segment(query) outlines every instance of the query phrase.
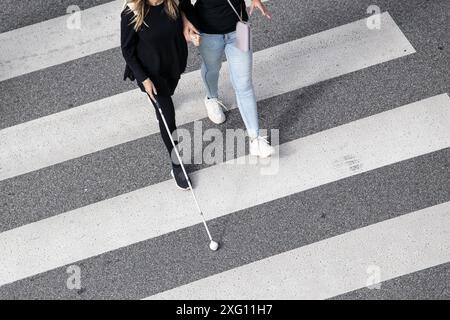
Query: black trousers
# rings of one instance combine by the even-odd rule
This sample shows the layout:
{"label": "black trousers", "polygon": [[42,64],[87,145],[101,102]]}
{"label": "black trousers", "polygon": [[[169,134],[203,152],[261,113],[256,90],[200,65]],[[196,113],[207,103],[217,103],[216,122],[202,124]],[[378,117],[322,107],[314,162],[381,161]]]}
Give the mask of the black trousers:
{"label": "black trousers", "polygon": [[[175,109],[171,96],[166,96],[156,95],[155,97],[157,101],[160,106],[165,119],[169,128],[171,134],[173,134],[176,129]],[[157,119],[158,119],[161,136],[170,157],[174,166],[179,166],[179,162],[176,156],[175,152],[173,152],[173,146],[169,135],[166,129],[160,113],[156,104],[152,100],[152,103],[155,109]],[[175,144],[179,143],[175,138]]]}

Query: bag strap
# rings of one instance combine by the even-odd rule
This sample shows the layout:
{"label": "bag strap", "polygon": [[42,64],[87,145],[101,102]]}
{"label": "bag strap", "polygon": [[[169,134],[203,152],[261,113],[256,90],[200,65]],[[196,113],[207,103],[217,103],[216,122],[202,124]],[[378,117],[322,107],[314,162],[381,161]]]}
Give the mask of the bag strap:
{"label": "bag strap", "polygon": [[241,7],[241,14],[240,16],[236,9],[233,5],[230,0],[227,0],[229,4],[238,17],[241,22],[244,22],[242,18],[242,4]]}

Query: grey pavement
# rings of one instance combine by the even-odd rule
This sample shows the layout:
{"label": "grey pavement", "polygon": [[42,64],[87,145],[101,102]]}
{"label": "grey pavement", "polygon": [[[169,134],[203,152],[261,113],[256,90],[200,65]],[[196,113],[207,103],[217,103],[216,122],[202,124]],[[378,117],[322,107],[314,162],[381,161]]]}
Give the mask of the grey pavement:
{"label": "grey pavement", "polygon": [[[111,299],[138,299],[309,244],[450,200],[450,148],[397,163],[230,214],[211,221],[211,227],[225,245],[216,255],[204,250],[204,239],[197,235],[203,232],[201,224],[186,228],[77,262],[83,272],[83,289],[76,291],[67,290],[65,284],[67,277],[66,266],[58,268],[0,287],[0,299]],[[450,2],[446,0],[380,0],[376,3],[384,11],[388,11],[417,52],[412,55],[390,61],[268,99],[259,103],[261,128],[281,128],[280,143],[284,143],[442,93],[450,93]],[[158,133],[19,176],[0,181],[0,233],[170,179],[170,171]],[[124,61],[116,48],[0,82],[0,130],[133,89],[135,84],[122,81]],[[253,21],[255,51],[261,50],[361,19],[372,1],[335,0],[278,0],[267,3],[275,18],[270,23],[258,16]],[[449,263],[383,282],[380,290],[359,289],[334,298],[342,299],[449,299]],[[19,3],[7,0],[0,9],[0,32],[5,32],[63,15],[68,4],[76,4],[85,9],[108,1],[23,1]],[[237,109],[229,112],[228,122],[218,127],[223,133],[227,128],[244,127]],[[197,70],[201,64],[198,55],[192,47],[187,71]],[[214,127],[207,119],[201,119],[204,129]],[[204,169],[207,165],[191,165],[190,171]],[[182,126],[192,131],[193,123]]]}

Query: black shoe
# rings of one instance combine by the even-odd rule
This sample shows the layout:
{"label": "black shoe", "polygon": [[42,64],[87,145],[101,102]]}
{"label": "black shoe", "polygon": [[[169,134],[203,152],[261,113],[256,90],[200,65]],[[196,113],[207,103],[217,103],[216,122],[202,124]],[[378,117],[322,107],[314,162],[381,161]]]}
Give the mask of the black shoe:
{"label": "black shoe", "polygon": [[182,166],[173,166],[173,168],[171,172],[172,177],[174,178],[177,185],[179,189],[185,190],[189,190],[190,188],[183,171],[181,167]]}

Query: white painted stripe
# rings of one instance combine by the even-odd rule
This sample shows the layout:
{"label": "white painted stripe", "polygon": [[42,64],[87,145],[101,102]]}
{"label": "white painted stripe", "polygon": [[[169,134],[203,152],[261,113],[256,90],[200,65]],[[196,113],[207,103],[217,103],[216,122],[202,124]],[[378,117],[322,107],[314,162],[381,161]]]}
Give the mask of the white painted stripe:
{"label": "white painted stripe", "polygon": [[100,52],[120,46],[120,13],[124,5],[124,0],[118,0],[83,10],[77,13],[80,17],[80,28],[67,28],[68,24],[72,27],[77,19],[75,15],[66,15],[0,34],[1,49],[0,54],[0,81],[4,80],[63,63]]}
{"label": "white painted stripe", "polygon": [[[446,94],[437,96],[375,115],[287,143],[280,147],[279,171],[273,175],[260,175],[261,166],[251,165],[247,159],[240,159],[247,164],[234,165],[224,163],[201,170],[192,174],[198,198],[207,217],[215,218],[354,175],[445,148],[450,147],[450,97]],[[189,193],[178,193],[173,181],[164,182],[1,233],[0,240],[0,285],[11,282],[58,267],[197,224],[199,219]]]}
{"label": "white painted stripe", "polygon": [[249,299],[325,299],[428,268],[450,261],[450,201],[442,204],[411,213],[308,245],[212,276],[197,281],[153,296],[147,299],[234,299],[238,300]]}
{"label": "white painted stripe", "polygon": [[[6,179],[140,138],[159,131],[152,108],[142,93],[137,89],[15,126],[0,131],[0,180]],[[369,30],[366,26],[365,19],[255,53],[254,81],[258,100],[264,99],[332,78],[413,53],[414,49],[389,15],[389,13],[382,14],[383,28],[378,31]],[[203,102],[204,90],[199,70],[183,75],[175,97],[178,125],[207,117]],[[234,104],[233,91],[226,71],[221,79],[222,96],[228,105]]]}

